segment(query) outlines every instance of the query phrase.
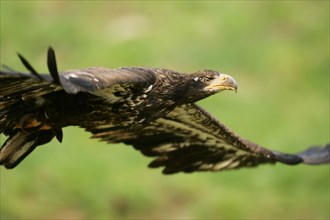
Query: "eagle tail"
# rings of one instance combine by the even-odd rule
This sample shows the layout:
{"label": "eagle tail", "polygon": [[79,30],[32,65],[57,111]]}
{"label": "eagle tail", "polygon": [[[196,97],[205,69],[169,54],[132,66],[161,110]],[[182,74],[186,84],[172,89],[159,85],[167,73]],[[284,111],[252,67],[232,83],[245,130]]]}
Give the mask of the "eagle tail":
{"label": "eagle tail", "polygon": [[20,130],[16,130],[13,134],[12,133],[6,141],[5,141],[0,150],[0,165],[4,165],[8,169],[14,168],[39,145],[41,145],[50,142],[55,135],[56,135],[53,131],[49,130],[43,130],[31,133],[24,131]]}
{"label": "eagle tail", "polygon": [[294,165],[302,163],[310,165],[326,164],[330,163],[330,144],[327,144],[325,147],[315,146],[308,149],[302,152],[295,154],[287,154],[274,151],[273,152],[279,162],[290,165]]}

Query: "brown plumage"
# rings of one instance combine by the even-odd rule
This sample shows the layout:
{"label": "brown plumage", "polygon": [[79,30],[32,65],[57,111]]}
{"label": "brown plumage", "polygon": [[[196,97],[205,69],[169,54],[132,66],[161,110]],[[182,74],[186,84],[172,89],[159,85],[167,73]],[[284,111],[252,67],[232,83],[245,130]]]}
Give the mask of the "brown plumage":
{"label": "brown plumage", "polygon": [[269,150],[242,138],[235,134],[194,103],[199,100],[224,90],[236,90],[237,86],[235,81],[231,76],[208,70],[199,71],[195,73],[185,74],[170,70],[161,68],[129,67],[114,69],[99,67],[65,71],[58,74],[54,51],[50,48],[48,52],[48,65],[51,76],[37,73],[29,63],[19,54],[21,61],[32,74],[26,74],[8,70],[0,70],[0,132],[8,136],[0,151],[0,164],[8,168],[13,168],[38,146],[49,142],[55,137],[61,142],[63,137],[62,128],[68,126],[80,126],[93,134],[92,138],[99,138],[110,143],[118,143],[122,142],[133,146],[147,156],[156,157],[148,166],[153,167],[165,167],[163,173],[203,171],[213,171],[256,166],[263,163],[272,163],[281,162],[287,164],[297,164],[301,163],[314,164],[329,163],[330,144],[323,148],[319,147],[309,149],[299,154],[285,154]]}

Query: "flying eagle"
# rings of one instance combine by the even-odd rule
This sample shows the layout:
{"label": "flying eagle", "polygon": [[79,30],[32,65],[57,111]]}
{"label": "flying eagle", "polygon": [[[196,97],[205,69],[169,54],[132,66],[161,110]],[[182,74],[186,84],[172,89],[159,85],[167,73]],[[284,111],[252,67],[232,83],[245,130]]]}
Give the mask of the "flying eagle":
{"label": "flying eagle", "polygon": [[330,143],[323,147],[313,147],[297,154],[286,154],[264,148],[238,136],[200,107],[195,102],[222,91],[227,90],[237,90],[237,85],[233,77],[216,71],[204,70],[189,74],[180,73],[172,70],[160,68],[128,67],[113,69],[99,67],[71,70],[58,73],[54,50],[49,47],[47,61],[50,75],[40,74],[30,65],[24,57],[18,54],[21,61],[30,72],[29,74],[21,73],[8,68],[0,71],[0,132],[8,137],[1,147],[0,156],[0,164],[9,169],[15,167],[30,153],[38,146],[49,142],[55,137],[60,143],[62,139],[62,128],[68,126],[79,126],[92,133],[92,138],[98,138],[109,143],[124,143],[132,146],[146,156],[155,157],[148,167],[164,167],[163,173],[168,174],[179,172],[212,171],[235,169],[242,167],[254,167],[260,164],[267,163],[273,164],[277,162],[292,165],[303,163],[308,164],[319,164],[330,163]]}

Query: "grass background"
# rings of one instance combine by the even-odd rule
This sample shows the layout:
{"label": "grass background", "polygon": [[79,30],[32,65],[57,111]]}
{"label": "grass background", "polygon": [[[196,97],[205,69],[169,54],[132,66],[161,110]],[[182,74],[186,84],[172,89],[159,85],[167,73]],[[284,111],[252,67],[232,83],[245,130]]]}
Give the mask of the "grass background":
{"label": "grass background", "polygon": [[[227,73],[235,77],[239,85],[238,95],[227,91],[198,103],[240,135],[270,148],[287,152],[298,152],[311,145],[329,143],[329,1],[323,1],[205,1],[201,2],[171,1],[80,1],[10,1],[0,0],[1,20],[0,46],[1,64],[6,64],[18,70],[24,70],[14,52],[19,51],[40,71],[46,72],[46,49],[51,44],[56,50],[60,70],[97,66],[113,68],[121,66],[143,66],[162,67],[184,72],[191,72],[202,69],[212,69]],[[36,150],[18,167],[13,170],[0,169],[0,215],[1,219],[123,219],[127,218],[160,219],[248,219],[329,219],[329,166],[312,167],[301,165],[296,167],[264,165],[256,169],[244,169],[229,172],[162,175],[160,170],[145,168],[151,158],[145,158],[129,146],[119,145],[109,145],[89,139],[90,135],[79,128],[64,128],[64,140],[61,145],[55,141]],[[6,138],[1,137],[2,144]]]}

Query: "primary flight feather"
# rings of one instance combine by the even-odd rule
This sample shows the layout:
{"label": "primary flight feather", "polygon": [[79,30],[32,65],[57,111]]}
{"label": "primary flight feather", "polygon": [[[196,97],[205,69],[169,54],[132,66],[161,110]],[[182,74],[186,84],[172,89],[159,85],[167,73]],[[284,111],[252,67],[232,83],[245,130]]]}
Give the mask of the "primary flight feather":
{"label": "primary flight feather", "polygon": [[14,168],[30,153],[38,146],[49,142],[55,137],[61,142],[63,137],[62,128],[68,126],[79,126],[92,133],[93,137],[112,143],[123,143],[131,145],[145,155],[156,158],[148,165],[152,167],[164,167],[163,172],[167,174],[179,172],[212,171],[235,169],[242,167],[253,167],[263,163],[274,163],[279,162],[292,165],[301,163],[310,164],[319,164],[330,163],[330,144],[323,147],[314,147],[297,154],[286,154],[266,149],[242,138],[231,131],[205,111],[194,103],[209,96],[225,90],[237,90],[237,83],[231,76],[210,70],[204,70],[189,74],[185,74],[170,70],[161,68],[129,67],[114,69],[96,67],[58,72],[54,52],[50,47],[48,51],[47,62],[51,76],[43,74],[38,74],[24,57],[19,55],[22,62],[31,74],[26,74],[9,70],[0,70],[0,132],[8,137],[1,147],[0,154],[0,164],[8,168]]}

